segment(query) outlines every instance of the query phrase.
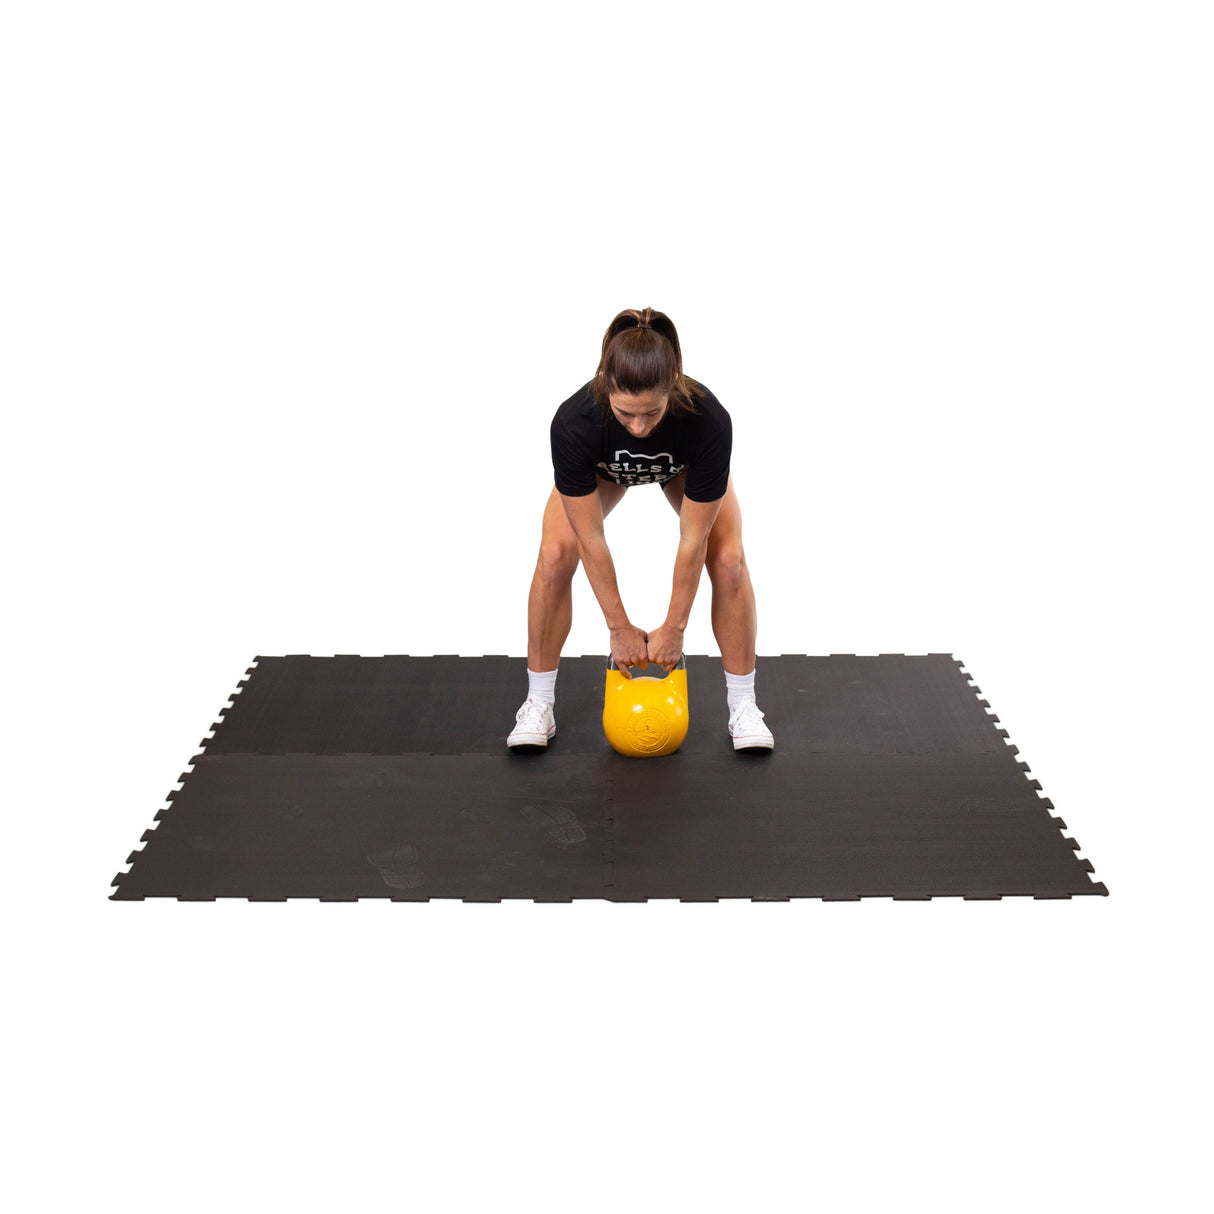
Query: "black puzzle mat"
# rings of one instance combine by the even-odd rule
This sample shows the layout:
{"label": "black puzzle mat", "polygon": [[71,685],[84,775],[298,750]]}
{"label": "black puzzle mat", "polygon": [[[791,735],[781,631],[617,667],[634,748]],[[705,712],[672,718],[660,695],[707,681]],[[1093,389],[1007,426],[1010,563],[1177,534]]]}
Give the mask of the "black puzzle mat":
{"label": "black puzzle mat", "polygon": [[498,901],[506,897],[544,901],[750,898],[755,900],[1030,896],[1050,899],[1108,892],[1045,797],[961,664],[949,654],[759,657],[755,695],[777,740],[771,752],[735,752],[729,739],[722,667],[718,658],[687,657],[690,731],[676,754],[652,760],[616,755],[601,730],[606,657],[563,658],[557,685],[557,734],[546,750],[510,751],[504,743],[528,687],[524,657],[258,657],[224,711],[115,884],[114,899],[288,898]]}

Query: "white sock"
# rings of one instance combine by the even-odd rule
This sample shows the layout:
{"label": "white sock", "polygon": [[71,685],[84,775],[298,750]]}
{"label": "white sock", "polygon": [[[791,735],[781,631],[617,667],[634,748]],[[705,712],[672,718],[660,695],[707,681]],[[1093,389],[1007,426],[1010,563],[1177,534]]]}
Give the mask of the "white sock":
{"label": "white sock", "polygon": [[554,705],[555,699],[555,684],[559,668],[548,672],[535,672],[528,669],[529,689],[528,698]]}
{"label": "white sock", "polygon": [[739,705],[746,699],[754,700],[754,689],[755,669],[747,675],[735,675],[725,671],[725,677],[728,695],[728,709],[731,716]]}

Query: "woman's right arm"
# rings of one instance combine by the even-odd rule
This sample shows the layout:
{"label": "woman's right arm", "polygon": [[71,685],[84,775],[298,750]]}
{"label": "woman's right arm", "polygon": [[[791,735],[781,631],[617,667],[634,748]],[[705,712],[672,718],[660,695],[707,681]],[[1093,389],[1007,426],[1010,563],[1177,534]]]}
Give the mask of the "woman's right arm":
{"label": "woman's right arm", "polygon": [[599,494],[594,492],[584,496],[572,497],[560,494],[566,515],[578,541],[579,553],[589,581],[611,634],[612,654],[621,670],[627,675],[627,665],[647,663],[646,633],[630,624],[620,595],[613,561],[605,539],[604,522]]}

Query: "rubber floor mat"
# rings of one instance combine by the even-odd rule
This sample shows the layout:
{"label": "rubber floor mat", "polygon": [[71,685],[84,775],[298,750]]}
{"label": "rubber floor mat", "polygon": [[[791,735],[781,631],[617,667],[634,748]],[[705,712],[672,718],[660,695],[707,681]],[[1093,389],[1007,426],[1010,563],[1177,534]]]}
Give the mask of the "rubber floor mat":
{"label": "rubber floor mat", "polygon": [[557,733],[546,749],[509,750],[504,743],[528,687],[524,657],[258,657],[232,698],[114,885],[113,898],[392,900],[543,901],[749,898],[753,900],[1034,896],[1048,899],[1109,892],[1078,848],[960,662],[948,654],[759,657],[755,695],[776,740],[772,751],[734,751],[728,734],[724,679],[719,658],[687,657],[690,729],[679,751],[661,758],[638,759],[613,752],[601,729],[606,657],[562,658],[557,687]]}

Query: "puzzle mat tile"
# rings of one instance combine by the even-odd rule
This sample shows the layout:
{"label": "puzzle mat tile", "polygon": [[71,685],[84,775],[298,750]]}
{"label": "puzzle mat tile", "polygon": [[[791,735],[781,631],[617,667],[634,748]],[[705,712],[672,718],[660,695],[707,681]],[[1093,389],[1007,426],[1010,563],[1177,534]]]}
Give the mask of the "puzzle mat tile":
{"label": "puzzle mat tile", "polygon": [[[206,741],[206,753],[370,753],[499,754],[527,690],[526,659],[505,657],[259,657]],[[757,701],[771,720],[780,722],[780,748],[859,753],[1002,750],[1004,739],[949,655],[814,656],[784,655],[757,659]],[[601,728],[606,655],[563,658],[557,680],[556,733],[551,752],[598,754],[607,746]],[[690,731],[679,753],[688,756],[732,752],[725,730],[728,713],[721,660],[694,655],[687,657]]]}
{"label": "puzzle mat tile", "polygon": [[513,756],[351,755],[293,755],[226,755],[201,758],[130,861],[131,872],[119,878],[117,898],[175,897],[190,900],[229,897],[269,900],[302,897],[328,900],[461,898],[477,902],[523,897],[540,901],[602,896],[604,773],[585,758],[549,755],[521,760]]}

